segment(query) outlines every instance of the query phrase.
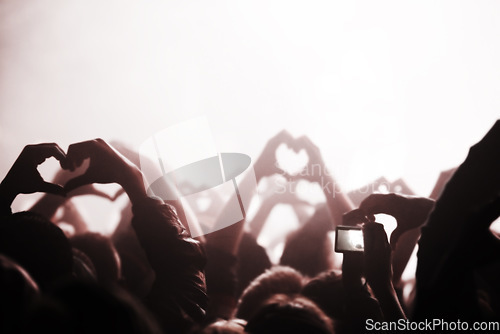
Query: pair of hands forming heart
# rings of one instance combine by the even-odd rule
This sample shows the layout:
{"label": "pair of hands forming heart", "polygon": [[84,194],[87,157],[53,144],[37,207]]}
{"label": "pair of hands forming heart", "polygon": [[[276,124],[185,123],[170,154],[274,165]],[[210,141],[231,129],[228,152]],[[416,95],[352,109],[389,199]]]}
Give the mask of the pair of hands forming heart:
{"label": "pair of hands forming heart", "polygon": [[305,171],[308,165],[313,166],[318,165],[322,168],[324,168],[323,160],[319,149],[306,135],[298,138],[293,138],[290,133],[285,130],[283,130],[269,140],[260,156],[254,165],[259,179],[263,177],[270,176],[276,174],[280,174],[284,176],[288,179],[294,179],[299,178],[311,181],[316,181],[315,175],[310,175],[310,173],[302,173],[302,172],[290,174],[281,167],[277,157],[277,151],[280,146],[284,144],[295,153],[299,153],[303,151],[307,154],[308,161],[304,167]]}
{"label": "pair of hands forming heart", "polygon": [[425,223],[428,216],[434,205],[434,200],[423,197],[412,197],[391,193],[389,194],[373,194],[369,196],[360,204],[359,208],[344,214],[343,221],[344,225],[354,226],[361,223],[369,225],[375,223],[375,214],[387,214],[393,216],[397,222],[397,226],[390,236],[390,246],[395,249],[398,239],[407,231],[420,227]]}
{"label": "pair of hands forming heart", "polygon": [[[71,195],[76,195],[86,193],[100,194],[90,184],[95,183],[119,183],[126,191],[141,185],[138,189],[143,188],[139,169],[100,138],[70,145],[67,154],[55,143],[48,143],[33,145],[27,145],[23,150],[0,185],[0,193],[4,199],[12,201],[20,193],[28,194],[38,192],[42,192],[65,196],[72,191]],[[90,158],[89,166],[84,173],[68,180],[64,186],[44,181],[36,167],[52,156],[58,160],[63,170],[73,171],[78,167],[82,165],[85,160]],[[86,186],[86,189],[75,189]],[[61,176],[62,172],[57,174]],[[62,176],[59,180],[64,179]]]}

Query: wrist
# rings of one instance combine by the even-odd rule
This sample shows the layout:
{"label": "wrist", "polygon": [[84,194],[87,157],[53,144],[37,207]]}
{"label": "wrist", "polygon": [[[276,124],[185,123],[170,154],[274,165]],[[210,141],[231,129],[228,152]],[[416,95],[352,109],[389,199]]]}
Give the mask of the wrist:
{"label": "wrist", "polygon": [[131,168],[124,176],[119,183],[127,194],[132,203],[136,202],[148,196],[147,195],[144,185],[142,172],[137,168]]}
{"label": "wrist", "polygon": [[55,195],[47,193],[42,196],[39,201],[34,204],[29,210],[37,213],[42,215],[51,220],[57,211],[59,207],[60,207],[66,204],[71,197],[66,197]]}
{"label": "wrist", "polygon": [[2,207],[2,211],[4,211],[4,208],[9,208],[9,211],[12,203],[17,196],[18,193],[12,189],[9,185],[4,182],[3,182],[1,183],[0,184],[0,206]]}
{"label": "wrist", "polygon": [[373,292],[376,296],[378,298],[380,297],[392,295],[394,291],[394,287],[392,282],[389,278],[389,280],[368,280],[368,283]]}
{"label": "wrist", "polygon": [[266,163],[263,161],[262,161],[260,157],[255,161],[255,162],[253,166],[255,174],[257,185],[261,179],[266,176],[265,173],[265,168],[262,166]]}

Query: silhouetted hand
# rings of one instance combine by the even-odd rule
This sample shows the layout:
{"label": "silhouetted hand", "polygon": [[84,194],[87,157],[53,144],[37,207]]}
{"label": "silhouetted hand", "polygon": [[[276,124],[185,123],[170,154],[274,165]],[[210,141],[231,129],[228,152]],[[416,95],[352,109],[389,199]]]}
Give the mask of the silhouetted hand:
{"label": "silhouetted hand", "polygon": [[359,208],[364,211],[367,215],[372,215],[382,213],[393,216],[397,221],[397,226],[391,235],[390,242],[393,249],[395,248],[397,241],[402,234],[411,229],[417,228],[421,226],[425,223],[428,216],[434,205],[434,201],[430,199],[421,197],[407,197],[397,194],[372,194],[361,203]]}
{"label": "silhouetted hand", "polygon": [[321,183],[323,175],[327,174],[326,169],[320,150],[317,145],[312,142],[310,138],[306,136],[303,136],[295,140],[295,144],[296,150],[304,149],[307,152],[309,159],[307,166],[301,172],[296,175],[287,175],[287,178],[293,180],[302,179],[306,180],[310,182],[314,182]]}
{"label": "silhouetted hand", "polygon": [[344,286],[347,291],[353,291],[357,290],[361,288],[363,284],[362,279],[364,270],[363,266],[364,262],[364,257],[363,253],[359,252],[343,252],[342,271],[342,278]]}
{"label": "silhouetted hand", "polygon": [[261,154],[254,164],[256,175],[258,179],[276,174],[283,174],[283,172],[278,166],[276,159],[276,151],[279,146],[284,143],[288,145],[291,149],[296,150],[295,146],[293,145],[294,139],[287,130],[283,130],[268,141]]}
{"label": "silhouetted hand", "polygon": [[378,223],[371,222],[363,225],[364,249],[364,269],[365,277],[370,285],[373,287],[385,287],[391,284],[392,278],[391,249],[383,225]]}
{"label": "silhouetted hand", "polygon": [[391,249],[383,225],[378,223],[371,222],[363,225],[364,246],[364,259],[363,264],[365,277],[380,305],[383,314],[386,321],[391,321],[399,319],[405,319],[406,317],[402,309],[392,283]]}
{"label": "silhouetted hand", "polygon": [[355,225],[372,222],[376,219],[372,216],[368,217],[366,216],[364,211],[360,209],[356,209],[348,212],[343,215],[343,217],[342,224],[348,226],[357,226]]}
{"label": "silhouetted hand", "polygon": [[56,143],[42,143],[44,144],[26,145],[2,182],[0,189],[3,198],[13,201],[16,196],[21,193],[26,194],[38,192],[43,192],[65,196],[66,192],[64,188],[57,184],[46,182],[37,170],[38,165],[42,164],[47,158],[54,157],[62,164],[66,157],[64,152]]}
{"label": "silhouetted hand", "polygon": [[[117,195],[112,196],[95,188],[92,184],[88,184],[74,189],[67,194],[68,198],[71,197],[86,195],[92,195],[104,198],[113,201],[117,198]],[[74,177],[73,173],[67,170],[61,169],[56,174],[53,180],[54,183],[63,185],[67,183],[67,181]],[[119,190],[123,191],[122,189]]]}
{"label": "silhouetted hand", "polygon": [[82,186],[94,183],[116,183],[120,184],[130,197],[146,196],[142,178],[142,174],[136,166],[117,151],[101,139],[97,139],[69,145],[67,157],[62,165],[64,169],[73,170],[82,164],[85,159],[90,159],[88,168],[85,173],[70,180],[66,183],[65,188],[68,192]]}

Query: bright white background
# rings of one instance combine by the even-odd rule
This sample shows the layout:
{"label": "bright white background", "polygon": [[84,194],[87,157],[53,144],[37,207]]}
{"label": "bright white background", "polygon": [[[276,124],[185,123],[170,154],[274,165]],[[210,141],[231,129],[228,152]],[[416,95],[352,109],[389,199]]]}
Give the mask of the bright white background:
{"label": "bright white background", "polygon": [[255,158],[268,138],[285,127],[295,135],[308,134],[322,150],[327,163],[345,190],[354,189],[383,175],[391,181],[402,176],[418,195],[429,195],[440,171],[456,166],[464,159],[469,147],[480,139],[500,114],[500,1],[147,1],[58,0],[32,1],[0,1],[0,176],[4,175],[25,144],[44,141],[58,142],[64,149],[72,142],[98,137],[121,140],[137,148],[149,136],[167,126],[199,114],[208,116],[219,151],[245,153]]}

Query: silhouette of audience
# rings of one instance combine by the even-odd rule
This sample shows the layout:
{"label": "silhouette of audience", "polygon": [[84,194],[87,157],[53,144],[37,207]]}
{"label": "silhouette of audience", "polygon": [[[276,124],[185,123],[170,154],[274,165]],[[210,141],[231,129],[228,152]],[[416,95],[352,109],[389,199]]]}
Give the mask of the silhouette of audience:
{"label": "silhouette of audience", "polygon": [[[265,197],[262,209],[249,224],[246,219],[202,237],[191,238],[180,203],[163,200],[146,192],[136,153],[120,144],[111,145],[100,139],[71,144],[66,152],[54,143],[26,145],[0,185],[0,329],[1,333],[38,332],[63,333],[365,333],[367,321],[381,322],[416,321],[435,319],[472,323],[480,321],[499,322],[500,307],[499,266],[500,242],[490,226],[500,216],[500,120],[471,150],[465,160],[458,168],[442,173],[429,198],[392,193],[355,194],[356,208],[328,169],[317,146],[307,137],[294,138],[285,130],[271,138],[254,164],[257,182],[280,175],[289,182],[300,180],[321,184],[325,199],[324,204],[313,206],[291,194]],[[90,195],[115,200],[92,186],[98,184],[117,183],[128,197],[130,203],[122,210],[120,224],[112,235],[106,236],[89,231],[72,200],[75,196]],[[274,242],[284,241],[280,264],[272,264],[266,248],[260,245],[259,237],[270,211],[278,203],[290,205],[300,217],[300,226],[287,236],[275,236]],[[360,227],[363,234],[364,251],[344,252],[342,263],[335,262],[330,234],[339,225]],[[297,152],[304,149],[309,157],[307,172],[290,175],[278,166],[275,151],[282,144]],[[29,211],[12,213],[11,206],[18,194],[44,193]],[[52,183],[43,179],[36,168],[51,156],[59,161],[61,169]],[[400,278],[418,241],[418,258],[414,284]],[[398,224],[389,237],[374,215],[382,213],[393,216]],[[65,222],[75,227],[73,232],[63,232],[55,215],[58,210],[65,211]],[[304,207],[314,208],[314,213],[306,218]],[[212,215],[225,210],[209,210],[205,215]],[[221,198],[216,198],[215,205],[225,205]],[[74,170],[87,168],[75,177]],[[404,299],[401,291],[411,290]]]}

